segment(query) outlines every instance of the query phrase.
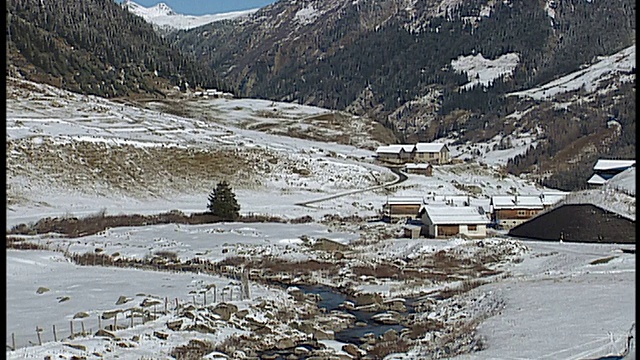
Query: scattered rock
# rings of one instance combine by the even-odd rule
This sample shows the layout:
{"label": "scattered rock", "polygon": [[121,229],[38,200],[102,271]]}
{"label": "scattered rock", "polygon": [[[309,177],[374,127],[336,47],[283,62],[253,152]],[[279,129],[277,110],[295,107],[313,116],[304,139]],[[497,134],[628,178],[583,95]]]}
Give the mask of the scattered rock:
{"label": "scattered rock", "polygon": [[156,337],[160,339],[165,340],[169,337],[169,334],[162,332],[158,331],[154,331],[153,334]]}
{"label": "scattered rock", "polygon": [[389,329],[384,333],[382,337],[383,341],[386,341],[391,342],[396,341],[399,339],[398,334],[394,329]]}
{"label": "scattered rock", "polygon": [[155,299],[145,298],[140,305],[142,307],[147,307],[149,306],[162,304],[162,301]]}
{"label": "scattered rock", "polygon": [[85,312],[80,312],[76,313],[73,317],[74,319],[85,318],[89,317],[89,314]]}
{"label": "scattered rock", "polygon": [[83,351],[86,351],[87,349],[87,347],[85,345],[79,344],[63,343],[63,345],[69,347]]}
{"label": "scattered rock", "polygon": [[166,324],[169,329],[173,331],[179,331],[183,323],[183,320],[178,320],[174,321],[168,321]]}
{"label": "scattered rock", "polygon": [[126,296],[120,296],[116,302],[116,305],[120,305],[132,300],[131,298],[127,298]]}
{"label": "scattered rock", "polygon": [[117,337],[115,334],[107,330],[103,329],[99,329],[94,335],[94,336],[99,337],[105,337],[113,339],[116,339]]}
{"label": "scattered rock", "polygon": [[238,312],[238,307],[235,305],[227,303],[219,303],[213,310],[213,312],[219,315],[224,321],[228,321],[230,319],[231,315],[237,312]]}
{"label": "scattered rock", "polygon": [[51,290],[45,287],[39,287],[36,291],[37,294],[42,294],[49,291]]}
{"label": "scattered rock", "polygon": [[342,346],[342,350],[344,351],[355,358],[358,359],[362,358],[362,356],[366,355],[366,352],[356,346],[357,345],[351,344],[346,344]]}

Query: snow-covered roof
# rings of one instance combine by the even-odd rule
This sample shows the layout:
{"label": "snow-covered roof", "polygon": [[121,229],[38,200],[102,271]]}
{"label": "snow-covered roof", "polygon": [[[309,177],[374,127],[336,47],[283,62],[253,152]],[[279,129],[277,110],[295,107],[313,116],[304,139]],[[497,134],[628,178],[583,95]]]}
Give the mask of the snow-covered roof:
{"label": "snow-covered roof", "polygon": [[388,198],[387,203],[392,205],[396,204],[424,204],[424,201],[422,197],[398,197],[394,198]]}
{"label": "snow-covered roof", "polygon": [[587,183],[593,185],[602,185],[607,182],[607,179],[604,178],[598,174],[594,174],[588,179]]}
{"label": "snow-covered roof", "polygon": [[463,206],[465,207],[437,206],[427,205],[423,207],[426,216],[428,216],[432,223],[437,225],[452,224],[487,224],[491,222],[488,217],[482,213],[483,211],[477,207]]}
{"label": "snow-covered roof", "polygon": [[542,192],[540,195],[543,205],[553,205],[564,199],[569,193],[570,192],[558,191],[556,192]]}
{"label": "snow-covered roof", "polygon": [[635,167],[631,167],[616,175],[608,180],[606,186],[610,188],[618,189],[630,195],[634,196],[635,194],[636,183],[635,180],[636,179],[635,172]]}
{"label": "snow-covered roof", "polygon": [[599,159],[596,163],[593,168],[594,171],[610,170],[619,169],[624,169],[635,165],[635,160],[619,160]]}
{"label": "snow-covered roof", "polygon": [[376,153],[390,153],[397,154],[401,152],[402,149],[406,152],[412,152],[414,148],[414,145],[408,144],[393,144],[395,145],[382,146],[378,147],[376,151]]}
{"label": "snow-covered roof", "polygon": [[406,164],[405,165],[406,169],[427,169],[432,166],[431,164],[427,163],[408,163]]}
{"label": "snow-covered roof", "polygon": [[421,153],[428,153],[439,152],[447,145],[443,143],[417,143],[415,146],[416,152]]}
{"label": "snow-covered roof", "polygon": [[530,195],[508,195],[504,196],[491,196],[491,204],[494,210],[501,209],[543,209],[543,204],[542,200],[540,196]]}

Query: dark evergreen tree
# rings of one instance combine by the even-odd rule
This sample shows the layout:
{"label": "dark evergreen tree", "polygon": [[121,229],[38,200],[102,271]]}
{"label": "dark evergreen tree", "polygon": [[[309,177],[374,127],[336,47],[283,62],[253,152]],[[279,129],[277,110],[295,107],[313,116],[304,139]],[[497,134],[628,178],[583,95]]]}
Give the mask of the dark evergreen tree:
{"label": "dark evergreen tree", "polygon": [[208,198],[209,201],[207,207],[212,214],[220,217],[226,220],[236,220],[239,216],[240,206],[233,191],[228,182],[222,181],[213,189]]}

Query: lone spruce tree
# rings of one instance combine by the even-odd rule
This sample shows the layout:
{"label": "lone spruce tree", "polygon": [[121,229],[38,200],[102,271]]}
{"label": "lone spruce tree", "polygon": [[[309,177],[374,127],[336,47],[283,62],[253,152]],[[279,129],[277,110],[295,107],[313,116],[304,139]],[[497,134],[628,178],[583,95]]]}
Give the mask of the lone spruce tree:
{"label": "lone spruce tree", "polygon": [[239,205],[233,192],[230,186],[226,181],[219,182],[208,197],[209,201],[207,207],[211,213],[225,220],[235,220],[239,218],[240,205]]}

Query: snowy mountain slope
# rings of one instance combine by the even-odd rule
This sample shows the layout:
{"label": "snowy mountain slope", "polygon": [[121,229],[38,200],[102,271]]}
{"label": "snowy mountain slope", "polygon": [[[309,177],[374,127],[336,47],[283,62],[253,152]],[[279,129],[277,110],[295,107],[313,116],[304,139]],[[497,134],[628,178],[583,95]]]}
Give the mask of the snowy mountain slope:
{"label": "snowy mountain slope", "polygon": [[254,9],[217,14],[199,15],[201,16],[178,14],[164,3],[160,3],[152,7],[147,8],[130,0],[126,0],[122,5],[127,8],[130,12],[143,18],[148,22],[166,30],[185,30],[195,28],[207,24],[218,21],[243,17],[255,12],[259,9]]}
{"label": "snowy mountain slope", "polygon": [[[155,214],[175,209],[187,212],[202,212],[212,184],[223,174],[236,190],[242,213],[263,213],[292,219],[308,215],[315,221],[303,224],[256,223],[176,224],[114,228],[82,238],[66,238],[54,233],[13,237],[12,241],[48,247],[48,250],[7,250],[7,345],[15,334],[17,350],[7,350],[7,358],[47,357],[166,358],[193,339],[214,344],[219,349],[236,334],[248,337],[261,348],[280,347],[309,337],[293,324],[314,314],[313,321],[336,325],[342,320],[333,312],[320,312],[311,301],[296,302],[291,292],[251,280],[249,299],[239,297],[238,282],[228,277],[205,273],[193,274],[73,263],[67,254],[106,254],[109,259],[151,259],[160,254],[174,254],[180,260],[269,259],[280,265],[292,264],[296,274],[303,268],[297,261],[324,261],[327,266],[339,265],[341,270],[331,279],[324,270],[313,274],[314,281],[333,286],[347,286],[365,294],[378,294],[385,300],[472,288],[448,299],[426,298],[427,310],[418,311],[415,320],[438,325],[391,359],[428,358],[448,345],[463,360],[505,356],[584,358],[622,349],[634,303],[635,258],[615,244],[553,244],[492,237],[480,240],[401,239],[402,224],[340,219],[355,215],[361,217],[375,216],[387,197],[474,194],[471,203],[484,206],[489,195],[509,193],[534,194],[547,190],[527,180],[501,173],[497,167],[470,162],[435,167],[433,176],[409,175],[408,180],[389,189],[355,193],[303,207],[295,204],[395,180],[389,170],[372,162],[373,151],[359,146],[285,136],[279,127],[302,126],[309,132],[330,125],[326,122],[303,122],[307,119],[328,114],[328,109],[252,99],[206,99],[182,102],[197,109],[180,116],[65,91],[32,82],[7,78],[7,226],[34,222],[46,216],[59,217],[93,215],[103,210],[107,214]],[[361,277],[354,269],[399,266],[411,261],[410,273],[451,262],[461,264],[453,276],[448,269],[427,278],[397,279],[386,274]],[[81,323],[93,335],[101,314],[119,311],[118,324],[128,328],[114,331],[116,340],[105,336],[69,336],[70,321],[78,332]],[[316,346],[321,358],[347,354],[339,340],[320,340]],[[206,301],[211,307],[223,302],[237,306],[239,313],[225,320],[201,305]],[[321,237],[349,247],[340,256],[312,247]],[[151,318],[125,317],[132,310],[146,311]],[[246,353],[229,351],[221,358],[243,358]],[[102,317],[102,326],[115,324],[115,319]],[[581,332],[570,331],[566,324],[581,326]],[[42,327],[40,347],[34,326]],[[168,330],[173,322],[182,324],[178,330]],[[54,341],[52,325],[56,325],[58,341]],[[325,215],[337,216],[339,220],[327,221]],[[168,312],[161,304],[169,297]],[[219,358],[208,348],[209,358]],[[575,311],[567,311],[566,299]],[[473,266],[484,268],[481,276]],[[536,312],[520,311],[534,307]]]}
{"label": "snowy mountain slope", "polygon": [[616,89],[607,82],[616,79],[621,82],[635,82],[636,55],[636,46],[634,45],[624,49],[617,53],[609,56],[600,56],[595,63],[589,65],[585,68],[576,71],[545,84],[529,89],[510,93],[506,96],[511,96],[528,97],[537,100],[548,100],[562,94],[583,89],[588,94],[598,91],[604,93]]}
{"label": "snowy mountain slope", "polygon": [[[240,198],[243,212],[269,213],[285,216],[293,212],[318,217],[329,214],[377,216],[386,196],[425,196],[429,194],[465,194],[465,188],[475,188],[475,195],[487,199],[491,195],[516,191],[521,194],[537,194],[544,189],[525,180],[502,175],[497,167],[466,163],[439,167],[431,178],[413,175],[404,183],[385,192],[380,190],[352,194],[302,208],[294,204],[332,195],[364,189],[391,181],[396,178],[388,169],[374,163],[372,145],[377,144],[362,136],[368,125],[363,117],[350,122],[359,126],[335,128],[330,119],[320,120],[332,111],[315,107],[253,99],[211,99],[185,100],[180,103],[192,117],[178,116],[89,96],[78,95],[49,86],[9,78],[7,89],[7,193],[8,227],[20,222],[35,221],[40,216],[93,213],[105,209],[110,213],[130,212],[129,207],[149,214],[175,209],[190,212],[203,211],[206,195],[217,180],[228,179]],[[294,127],[307,134],[325,134],[314,139],[286,136]],[[336,142],[337,139],[351,139],[352,145]],[[278,193],[279,202],[270,201]]]}

